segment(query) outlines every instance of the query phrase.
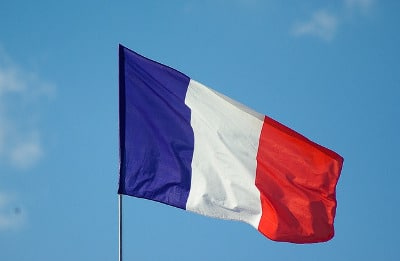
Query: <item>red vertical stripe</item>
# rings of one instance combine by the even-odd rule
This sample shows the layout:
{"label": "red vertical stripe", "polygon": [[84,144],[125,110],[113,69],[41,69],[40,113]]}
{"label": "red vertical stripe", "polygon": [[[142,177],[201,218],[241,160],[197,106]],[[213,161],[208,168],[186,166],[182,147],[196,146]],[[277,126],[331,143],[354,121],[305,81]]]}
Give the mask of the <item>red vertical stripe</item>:
{"label": "red vertical stripe", "polygon": [[262,215],[259,225],[258,230],[270,239],[278,241],[287,241],[297,243],[323,242],[332,238],[334,234],[333,224],[336,210],[336,186],[342,167],[343,159],[340,155],[313,142],[294,131],[266,116],[261,133],[257,157],[256,184],[261,193]]}

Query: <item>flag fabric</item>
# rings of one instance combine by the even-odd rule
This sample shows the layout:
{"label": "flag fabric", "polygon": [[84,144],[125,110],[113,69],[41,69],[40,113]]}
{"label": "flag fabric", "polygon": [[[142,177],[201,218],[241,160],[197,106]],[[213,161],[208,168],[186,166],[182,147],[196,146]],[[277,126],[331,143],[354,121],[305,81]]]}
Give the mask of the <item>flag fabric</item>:
{"label": "flag fabric", "polygon": [[246,222],[272,240],[299,243],[323,242],[332,238],[334,234],[334,222],[336,207],[336,187],[344,159],[336,153],[311,141],[293,130],[266,116],[256,112],[233,100],[205,86],[174,69],[144,57],[120,45],[119,50],[119,68],[120,102],[119,106],[120,128],[120,173],[118,193],[156,201],[189,211],[212,217]]}

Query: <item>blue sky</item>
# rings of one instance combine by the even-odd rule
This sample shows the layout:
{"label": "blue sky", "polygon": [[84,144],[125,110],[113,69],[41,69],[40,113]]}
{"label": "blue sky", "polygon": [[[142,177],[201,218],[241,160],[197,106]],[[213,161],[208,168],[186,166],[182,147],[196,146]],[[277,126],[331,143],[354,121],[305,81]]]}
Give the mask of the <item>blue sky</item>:
{"label": "blue sky", "polygon": [[0,260],[14,261],[43,260],[118,260],[117,204],[118,156],[118,43],[122,44],[148,57],[166,64],[260,112],[268,115],[315,141],[336,151],[346,159],[337,189],[338,208],[335,225],[337,235],[330,241],[322,244],[300,245],[272,242],[246,224],[208,218],[156,203],[124,196],[124,260],[399,260],[398,240],[400,211],[398,189],[400,170],[398,160],[400,143],[399,132],[400,66],[399,1],[358,0],[326,1],[231,0],[173,1],[16,1],[0,3]]}

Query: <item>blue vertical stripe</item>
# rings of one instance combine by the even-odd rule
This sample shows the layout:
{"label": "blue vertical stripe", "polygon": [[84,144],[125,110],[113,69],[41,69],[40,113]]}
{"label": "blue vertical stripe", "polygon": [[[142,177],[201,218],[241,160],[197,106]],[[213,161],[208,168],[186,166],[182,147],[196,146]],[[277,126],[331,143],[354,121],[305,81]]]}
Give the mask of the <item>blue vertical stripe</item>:
{"label": "blue vertical stripe", "polygon": [[132,196],[149,199],[185,209],[191,182],[191,167],[194,145],[194,134],[190,124],[191,112],[184,102],[190,78],[185,75],[171,68],[146,58],[120,45],[119,50],[120,125],[120,168],[119,193]]}

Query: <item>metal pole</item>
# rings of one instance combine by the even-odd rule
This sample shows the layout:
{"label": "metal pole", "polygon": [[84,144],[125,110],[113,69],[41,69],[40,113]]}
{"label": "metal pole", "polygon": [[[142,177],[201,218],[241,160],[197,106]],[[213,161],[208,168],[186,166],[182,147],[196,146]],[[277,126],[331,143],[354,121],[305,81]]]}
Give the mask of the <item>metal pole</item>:
{"label": "metal pole", "polygon": [[120,194],[118,194],[118,208],[119,226],[119,230],[118,228],[119,234],[119,261],[122,261],[122,220],[122,195]]}

